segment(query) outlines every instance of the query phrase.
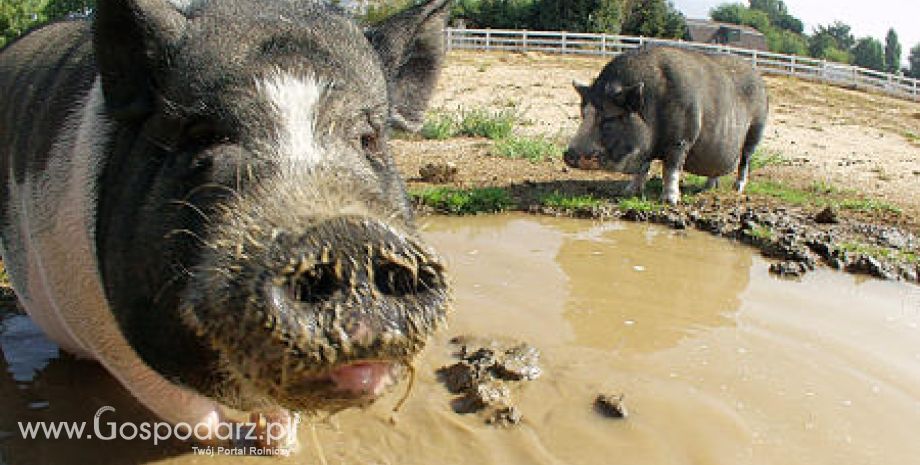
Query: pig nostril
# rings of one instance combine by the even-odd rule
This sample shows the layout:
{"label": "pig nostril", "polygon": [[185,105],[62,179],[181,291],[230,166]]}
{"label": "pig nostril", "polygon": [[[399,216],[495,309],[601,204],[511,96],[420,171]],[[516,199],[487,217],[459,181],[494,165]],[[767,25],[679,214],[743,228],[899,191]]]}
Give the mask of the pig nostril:
{"label": "pig nostril", "polygon": [[333,265],[329,264],[320,264],[315,266],[311,269],[291,280],[289,284],[292,297],[296,301],[313,304],[328,300],[336,291],[339,285]]}
{"label": "pig nostril", "polygon": [[377,263],[374,272],[374,284],[382,294],[399,297],[423,292],[440,287],[440,279],[436,271],[430,270],[425,266],[418,268],[410,268],[401,264],[391,262]]}

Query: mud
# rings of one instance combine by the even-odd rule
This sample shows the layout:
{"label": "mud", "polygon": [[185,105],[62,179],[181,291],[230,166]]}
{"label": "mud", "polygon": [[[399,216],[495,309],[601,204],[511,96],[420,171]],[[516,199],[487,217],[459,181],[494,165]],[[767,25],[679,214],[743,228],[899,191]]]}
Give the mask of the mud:
{"label": "mud", "polygon": [[[799,207],[747,204],[744,199],[715,197],[684,205],[663,207],[659,210],[648,211],[631,209],[621,210],[610,205],[598,208],[580,209],[561,209],[538,205],[526,207],[527,211],[555,216],[566,216],[604,220],[620,219],[629,221],[656,223],[678,231],[692,228],[751,245],[772,261],[769,268],[774,275],[798,278],[822,265],[856,274],[863,274],[886,280],[901,280],[920,285],[920,239],[910,231],[897,227],[841,219],[824,209],[815,214]],[[842,244],[860,244],[860,249],[849,251]]]}
{"label": "mud", "polygon": [[444,384],[448,391],[459,396],[452,401],[453,410],[460,414],[479,413],[486,423],[502,426],[511,426],[519,423],[523,417],[520,409],[515,405],[511,390],[523,389],[523,382],[535,380],[543,374],[539,364],[540,350],[525,343],[503,343],[496,340],[484,340],[469,336],[457,336],[450,341],[457,349],[454,353],[457,362],[437,370],[438,377]]}
{"label": "mud", "polygon": [[[915,433],[920,429],[920,292],[915,286],[850,275],[820,267],[796,281],[778,280],[768,274],[768,263],[751,248],[689,229],[680,231],[645,223],[603,222],[518,214],[497,216],[422,218],[423,236],[444,255],[453,279],[454,303],[449,329],[435,336],[416,364],[417,380],[395,423],[393,409],[407,389],[405,382],[367,410],[349,410],[330,417],[307,418],[300,428],[300,451],[293,457],[198,456],[190,444],[175,441],[154,445],[146,440],[23,439],[17,423],[31,421],[83,421],[91,433],[94,414],[105,405],[117,409],[102,415],[103,426],[156,421],[98,365],[59,354],[23,316],[5,311],[0,316],[0,463],[12,465],[52,464],[89,465],[154,463],[160,465],[298,464],[461,465],[609,465],[671,465],[691,463],[746,465],[781,463],[886,465],[915,463],[920,451]],[[448,392],[434,372],[457,361],[451,337],[469,335],[506,344],[523,340],[540,350],[541,377],[510,393],[522,418],[510,429],[487,424],[478,414],[457,415],[450,404],[459,395]],[[625,421],[604,417],[593,404],[599,393],[624,397],[629,416]]]}

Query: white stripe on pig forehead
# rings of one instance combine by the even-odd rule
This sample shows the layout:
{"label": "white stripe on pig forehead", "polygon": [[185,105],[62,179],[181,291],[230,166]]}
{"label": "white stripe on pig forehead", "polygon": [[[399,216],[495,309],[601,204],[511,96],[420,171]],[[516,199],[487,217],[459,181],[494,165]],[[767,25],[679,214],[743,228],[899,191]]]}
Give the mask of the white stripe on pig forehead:
{"label": "white stripe on pig forehead", "polygon": [[256,80],[256,86],[259,97],[265,100],[275,112],[276,122],[275,139],[272,144],[272,150],[278,158],[306,166],[315,166],[322,162],[324,151],[319,147],[316,135],[316,118],[318,105],[328,85],[312,76],[294,74],[280,70],[275,70]]}

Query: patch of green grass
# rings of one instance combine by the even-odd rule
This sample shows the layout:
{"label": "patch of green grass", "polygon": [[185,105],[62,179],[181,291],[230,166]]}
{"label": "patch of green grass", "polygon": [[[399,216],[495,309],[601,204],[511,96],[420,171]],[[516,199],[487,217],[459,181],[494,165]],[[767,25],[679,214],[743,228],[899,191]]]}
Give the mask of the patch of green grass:
{"label": "patch of green grass", "polygon": [[545,195],[540,199],[542,204],[548,207],[569,210],[586,210],[595,208],[603,205],[604,201],[589,195],[580,196],[566,195],[556,191],[552,193]]}
{"label": "patch of green grass", "polygon": [[484,109],[473,109],[461,112],[457,127],[457,135],[475,137],[484,137],[493,140],[498,140],[510,136],[514,127],[517,117],[514,112],[506,110],[500,111],[491,111]]}
{"label": "patch of green grass", "polygon": [[553,141],[543,137],[523,137],[513,136],[497,141],[494,147],[494,152],[496,155],[508,158],[525,159],[533,161],[541,161],[550,159],[561,158],[564,149]]}
{"label": "patch of green grass", "polygon": [[775,238],[775,234],[773,230],[768,227],[759,224],[748,230],[746,232],[747,235],[755,239],[765,242],[772,242]]}
{"label": "patch of green grass", "polygon": [[759,147],[753,154],[750,164],[751,171],[756,171],[765,167],[785,164],[788,160],[779,153],[774,151],[768,151]]}
{"label": "patch of green grass", "polygon": [[626,198],[618,200],[617,207],[622,211],[629,211],[631,210],[641,212],[655,212],[663,210],[664,205],[659,202],[636,197]]}
{"label": "patch of green grass", "polygon": [[815,197],[816,193],[794,188],[772,181],[752,181],[747,185],[746,192],[751,195],[759,195],[771,197],[793,205],[803,205],[813,203],[816,199]]}
{"label": "patch of green grass", "polygon": [[901,262],[903,263],[916,264],[920,263],[920,256],[913,252],[902,251],[858,242],[844,242],[837,245],[837,250],[845,252]]}
{"label": "patch of green grass", "polygon": [[903,134],[904,136],[909,142],[914,143],[920,143],[920,135],[916,134],[911,131],[905,131]]}
{"label": "patch of green grass", "polygon": [[448,113],[440,112],[431,112],[427,116],[420,132],[423,138],[433,140],[444,140],[454,136],[457,131],[457,124],[454,116]]}
{"label": "patch of green grass", "polygon": [[846,199],[837,203],[838,208],[848,210],[867,212],[885,212],[897,215],[901,215],[902,211],[900,208],[887,202],[875,199]]}
{"label": "patch of green grass", "polygon": [[482,108],[454,112],[438,111],[430,112],[427,116],[421,132],[422,136],[427,139],[442,140],[457,136],[482,137],[494,140],[499,140],[510,136],[518,119],[513,109],[494,111]]}
{"label": "patch of green grass", "polygon": [[441,212],[459,215],[500,212],[513,207],[514,203],[510,195],[504,188],[478,188],[465,190],[452,188],[438,187],[409,193],[416,201]]}

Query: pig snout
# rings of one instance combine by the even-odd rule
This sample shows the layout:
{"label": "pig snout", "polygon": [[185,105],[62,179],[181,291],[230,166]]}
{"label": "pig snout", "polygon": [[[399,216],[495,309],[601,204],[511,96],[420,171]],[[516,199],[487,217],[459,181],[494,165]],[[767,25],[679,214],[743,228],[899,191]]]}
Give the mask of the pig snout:
{"label": "pig snout", "polygon": [[564,153],[564,161],[568,167],[585,170],[596,170],[601,168],[600,161],[600,154],[584,154],[569,148]]}
{"label": "pig snout", "polygon": [[446,316],[448,290],[441,259],[415,237],[376,219],[360,216],[340,216],[320,221],[299,232],[272,233],[271,244],[238,254],[237,262],[226,265],[228,270],[238,270],[195,286],[194,297],[186,300],[185,320],[229,362],[228,370],[249,383],[256,391],[276,400],[283,407],[299,410],[334,410],[373,400],[391,386]]}

